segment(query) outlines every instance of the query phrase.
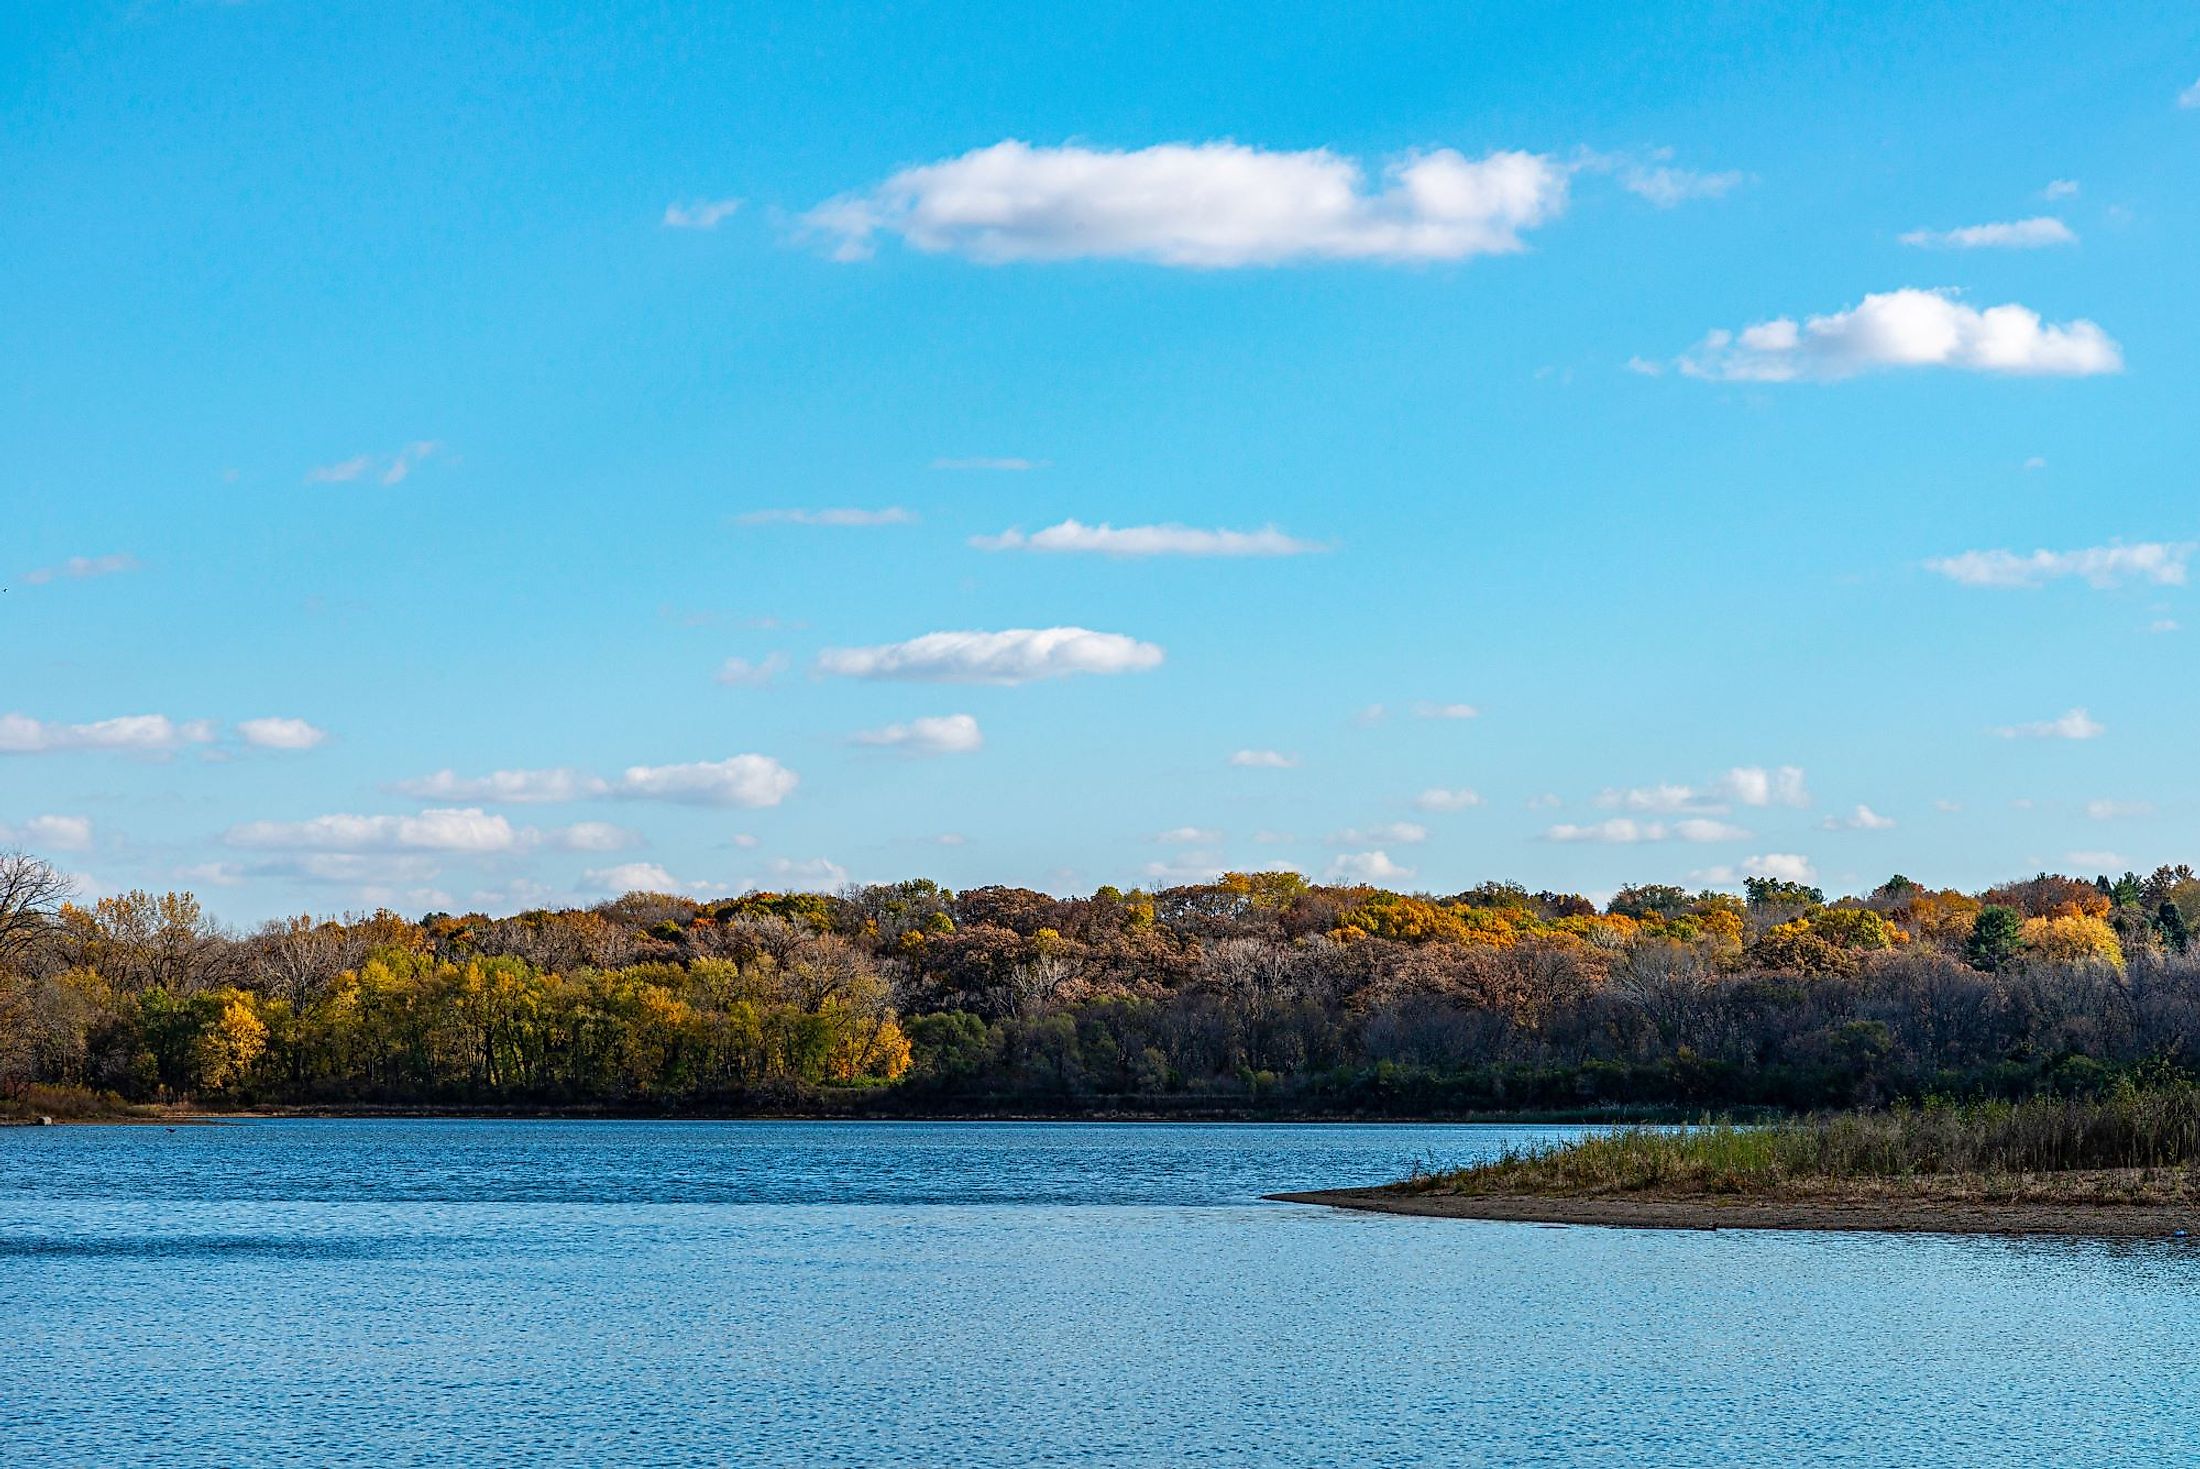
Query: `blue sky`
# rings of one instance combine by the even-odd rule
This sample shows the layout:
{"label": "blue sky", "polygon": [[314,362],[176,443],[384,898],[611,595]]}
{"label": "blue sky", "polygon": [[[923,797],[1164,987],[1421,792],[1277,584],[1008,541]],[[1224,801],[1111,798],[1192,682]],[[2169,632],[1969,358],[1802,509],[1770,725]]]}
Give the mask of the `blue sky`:
{"label": "blue sky", "polygon": [[232,920],[373,905],[504,910],[662,884],[700,892],[924,875],[1072,891],[1270,865],[1448,893],[1490,876],[1601,894],[1639,879],[1732,885],[1754,871],[1864,888],[1893,872],[1969,887],[2040,867],[2094,870],[2194,857],[2190,587],[2200,362],[2200,15],[2185,6],[1093,7],[1043,17],[1011,7],[351,6],[134,2],[8,7],[0,22],[0,424],[8,638],[0,641],[0,837],[59,860],[87,893],[191,885]]}

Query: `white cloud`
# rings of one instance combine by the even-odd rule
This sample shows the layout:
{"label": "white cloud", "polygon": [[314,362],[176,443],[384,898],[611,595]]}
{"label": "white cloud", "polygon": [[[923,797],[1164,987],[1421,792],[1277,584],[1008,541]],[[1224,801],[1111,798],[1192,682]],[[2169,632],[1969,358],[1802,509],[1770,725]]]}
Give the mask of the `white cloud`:
{"label": "white cloud", "polygon": [[2187,578],[2187,562],[2195,548],[2194,543],[2139,543],[2130,545],[2116,544],[2063,551],[2036,550],[2025,555],[2002,549],[1969,551],[1924,562],[1927,569],[1963,585],[1978,587],[2032,588],[2060,578],[2080,577],[2096,588],[2109,589],[2129,579],[2157,585],[2183,585]]}
{"label": "white cloud", "polygon": [[1777,806],[1800,808],[1810,805],[1803,769],[1795,766],[1783,766],[1773,769],[1762,767],[1734,767],[1719,778],[1715,788],[1727,798],[1740,805],[1756,807]]}
{"label": "white cloud", "polygon": [[1432,787],[1423,790],[1414,799],[1414,805],[1420,809],[1433,812],[1453,812],[1483,805],[1483,797],[1473,789]]}
{"label": "white cloud", "polygon": [[1670,823],[1638,821],[1632,818],[1619,817],[1592,824],[1557,824],[1545,832],[1546,839],[1558,842],[1577,842],[1627,845],[1676,839],[1696,843],[1743,839],[1751,835],[1747,830],[1710,818],[1692,817]]}
{"label": "white cloud", "polygon": [[2085,813],[2091,820],[2104,821],[2151,816],[2155,809],[2150,803],[2101,799],[2096,799],[2086,802]]}
{"label": "white cloud", "polygon": [[621,896],[630,892],[652,892],[674,894],[702,894],[717,890],[721,885],[705,882],[689,882],[676,878],[658,863],[634,862],[584,871],[582,880],[591,891]]}
{"label": "white cloud", "polygon": [[390,786],[394,792],[423,799],[511,804],[553,803],[595,798],[608,794],[608,783],[595,776],[567,768],[497,771],[481,777],[465,778],[446,768],[426,777],[401,780]]}
{"label": "white cloud", "polygon": [[1768,853],[1745,858],[1742,865],[1746,875],[1805,883],[1813,881],[1816,876],[1815,868],[1808,858],[1800,854]]}
{"label": "white cloud", "polygon": [[1141,870],[1142,877],[1151,883],[1170,886],[1209,882],[1222,875],[1226,867],[1214,852],[1203,850],[1186,850],[1162,859],[1145,863]]}
{"label": "white cloud", "polygon": [[1318,543],[1293,538],[1271,525],[1256,531],[1206,530],[1175,524],[1117,527],[1104,523],[1089,526],[1072,518],[1028,535],[1015,528],[996,535],[981,535],[970,538],[971,546],[986,551],[1027,551],[1053,553],[1090,553],[1127,557],[1175,555],[1205,557],[1276,557],[1306,554],[1329,549]]}
{"label": "white cloud", "polygon": [[1365,706],[1353,716],[1353,722],[1360,727],[1373,727],[1381,724],[1387,720],[1390,712],[1385,704],[1378,702]]}
{"label": "white cloud", "polygon": [[770,756],[743,753],[720,761],[628,767],[609,789],[611,796],[632,799],[651,799],[686,804],[756,808],[776,806],[797,786],[799,777]]}
{"label": "white cloud", "polygon": [[1613,174],[1621,187],[1661,208],[1672,208],[1690,200],[1722,197],[1745,181],[1742,172],[1732,170],[1708,172],[1671,165],[1672,149],[1658,149],[1646,155],[1588,155],[1583,166]]}
{"label": "white cloud", "polygon": [[1894,828],[1897,823],[1892,819],[1879,814],[1867,805],[1859,804],[1847,816],[1830,816],[1820,825],[1827,830],[1886,830]]}
{"label": "white cloud", "polygon": [[179,722],[158,714],[124,716],[80,724],[46,722],[18,713],[0,714],[0,755],[102,750],[165,754],[185,745],[210,743],[217,737],[213,722],[201,720]]}
{"label": "white cloud", "polygon": [[773,859],[768,865],[777,885],[788,890],[807,891],[831,891],[846,885],[850,876],[845,867],[821,857],[801,860]]}
{"label": "white cloud", "polygon": [[784,654],[774,652],[759,660],[751,660],[739,657],[729,657],[721,665],[714,678],[720,685],[749,687],[761,686],[769,683],[786,668],[788,661]]}
{"label": "white cloud", "polygon": [[94,557],[74,556],[55,566],[37,568],[25,573],[21,579],[26,585],[41,585],[64,579],[82,580],[137,571],[141,566],[135,557],[125,554],[111,554]]}
{"label": "white cloud", "polygon": [[1391,261],[1451,260],[1523,249],[1521,233],[1558,215],[1566,204],[1567,170],[1546,156],[1498,151],[1475,161],[1449,149],[1406,155],[1385,167],[1380,186],[1370,192],[1360,163],[1325,150],[1275,153],[1230,142],[1168,144],[1131,151],[1033,146],[1013,139],[954,158],[902,170],[868,193],[835,198],[806,216],[811,230],[837,240],[836,257],[855,260],[871,253],[875,235],[889,232],[922,252],[954,252],[987,263],[1117,257],[1173,266],[1217,268],[1316,259]]}
{"label": "white cloud", "polygon": [[2041,197],[2050,200],[2066,199],[2078,195],[2080,191],[2080,185],[2077,180],[2065,179],[2056,179],[2050,181],[2041,191]]}
{"label": "white cloud", "polygon": [[1478,717],[1479,711],[1476,706],[1458,702],[1443,703],[1423,701],[1412,706],[1415,717],[1426,720],[1470,720]]}
{"label": "white cloud", "polygon": [[260,748],[293,751],[311,750],[328,739],[328,732],[302,719],[281,717],[267,717],[244,720],[237,725],[238,733],[247,744]]}
{"label": "white cloud", "polygon": [[624,850],[643,845],[643,839],[639,833],[607,822],[585,821],[554,829],[543,838],[550,845],[567,851],[604,852]]}
{"label": "white cloud", "polygon": [[18,827],[0,823],[0,843],[18,845],[35,850],[78,852],[89,850],[93,841],[93,828],[89,819],[82,816],[46,814],[30,817]]}
{"label": "white cloud", "polygon": [[1900,243],[1913,247],[1960,249],[1993,248],[2026,249],[2077,243],[2078,237],[2061,219],[2050,216],[2038,216],[2015,221],[1995,222],[1938,231],[1920,229],[1901,234]]}
{"label": "white cloud", "polygon": [[521,835],[502,817],[475,808],[430,808],[412,816],[331,814],[296,823],[257,821],[233,826],[223,838],[229,845],[244,848],[360,853],[404,850],[483,853],[512,851],[521,845]]}
{"label": "white cloud", "polygon": [[1996,728],[1994,733],[2003,738],[2024,738],[2088,740],[2105,733],[2105,726],[2092,719],[2083,707],[2070,709],[2056,719]]}
{"label": "white cloud", "polygon": [[2196,81],[2178,94],[2177,105],[2183,109],[2191,109],[2200,108],[2200,81]]}
{"label": "white cloud", "polygon": [[1677,364],[1690,376],[1719,380],[1759,382],[1832,381],[1882,369],[1937,367],[2005,374],[2082,376],[2122,371],[2121,348],[2094,323],[2080,318],[2065,324],[2043,324],[2038,313],[2014,302],[1981,310],[1961,303],[1951,292],[1910,288],[1868,295],[1855,308],[1807,319],[1777,318],[1735,332],[1715,330]]}
{"label": "white cloud", "polygon": [[873,746],[897,748],[920,754],[970,753],[982,748],[983,738],[977,719],[968,713],[941,716],[920,717],[905,723],[896,723],[854,735],[855,742]]}
{"label": "white cloud", "polygon": [[1239,749],[1228,757],[1228,765],[1240,768],[1276,769],[1295,768],[1300,762],[1297,756],[1270,749]]}
{"label": "white cloud", "polygon": [[307,484],[351,483],[377,471],[380,483],[389,487],[401,483],[422,463],[441,452],[443,447],[438,441],[418,440],[407,444],[391,455],[360,454],[344,460],[311,468],[303,478]]}
{"label": "white cloud", "polygon": [[2152,621],[2148,626],[2147,631],[2154,634],[2165,634],[2180,631],[2181,624],[2175,619],[2162,618]]}
{"label": "white cloud", "polygon": [[1804,807],[1810,800],[1804,774],[1799,766],[1731,768],[1704,788],[1673,783],[1623,789],[1609,788],[1599,793],[1593,803],[1600,807],[1659,813],[1686,811],[1721,812],[1731,804],[1755,807],[1777,806]]}
{"label": "white cloud", "polygon": [[934,470],[957,471],[1027,472],[1049,467],[1051,461],[1013,456],[976,456],[956,458],[937,458],[930,463]]}
{"label": "white cloud", "polygon": [[781,524],[825,527],[856,528],[911,524],[918,519],[914,512],[898,506],[875,509],[848,507],[813,509],[792,508],[759,510],[735,516],[735,523],[746,526]]}
{"label": "white cloud", "polygon": [[1415,845],[1425,842],[1430,834],[1426,827],[1414,822],[1401,821],[1360,828],[1348,829],[1332,834],[1327,840],[1330,845],[1370,847],[1388,844]]}
{"label": "white cloud", "polygon": [[933,632],[904,642],[867,647],[829,648],[819,655],[818,666],[824,673],[860,678],[1015,685],[1043,679],[1083,674],[1118,674],[1152,669],[1164,660],[1163,648],[1118,634],[1095,632],[1078,626],[1054,628]]}
{"label": "white cloud", "polygon": [[1325,873],[1326,880],[1335,883],[1360,884],[1376,884],[1406,880],[1414,876],[1415,869],[1397,864],[1382,849],[1363,852],[1340,854],[1331,861]]}
{"label": "white cloud", "polygon": [[1153,839],[1157,843],[1171,845],[1211,846],[1220,843],[1223,838],[1222,833],[1216,830],[1189,826],[1185,826],[1157,833]]}
{"label": "white cloud", "polygon": [[709,231],[738,210],[744,202],[736,197],[711,200],[676,201],[668,205],[660,222],[667,228]]}
{"label": "white cloud", "polygon": [[2092,868],[2098,871],[2111,871],[2126,866],[2126,859],[2118,852],[2103,850],[2080,850],[2066,853],[2065,861],[2074,868]]}

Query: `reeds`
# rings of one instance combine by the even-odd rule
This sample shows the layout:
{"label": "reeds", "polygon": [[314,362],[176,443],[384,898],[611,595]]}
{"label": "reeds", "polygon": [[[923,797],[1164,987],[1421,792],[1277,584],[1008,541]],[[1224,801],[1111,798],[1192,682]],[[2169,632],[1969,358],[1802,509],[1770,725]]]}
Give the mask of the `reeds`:
{"label": "reeds", "polygon": [[1637,1192],[1758,1193],[1870,1180],[1991,1179],[2062,1173],[2200,1168],[2200,1090],[2182,1089],[2124,1090],[2102,1098],[1901,1106],[1885,1112],[1824,1114],[1746,1127],[1720,1121],[1682,1129],[1622,1126],[1571,1142],[1510,1149],[1487,1163],[1448,1172],[1421,1174],[1408,1186],[1437,1192],[1572,1195]]}

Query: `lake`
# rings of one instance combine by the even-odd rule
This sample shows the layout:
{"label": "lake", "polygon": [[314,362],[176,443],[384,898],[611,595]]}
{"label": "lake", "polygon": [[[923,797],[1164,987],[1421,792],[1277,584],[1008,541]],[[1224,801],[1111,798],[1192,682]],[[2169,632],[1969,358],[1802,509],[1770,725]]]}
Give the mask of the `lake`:
{"label": "lake", "polygon": [[1654,1233],[1403,1218],[1261,1202],[1266,1191],[1370,1183],[1563,1130],[1467,1126],[283,1120],[209,1126],[0,1129],[0,1464],[1348,1465],[2168,1464],[2200,1455],[2200,1251],[2183,1244],[1731,1232]]}

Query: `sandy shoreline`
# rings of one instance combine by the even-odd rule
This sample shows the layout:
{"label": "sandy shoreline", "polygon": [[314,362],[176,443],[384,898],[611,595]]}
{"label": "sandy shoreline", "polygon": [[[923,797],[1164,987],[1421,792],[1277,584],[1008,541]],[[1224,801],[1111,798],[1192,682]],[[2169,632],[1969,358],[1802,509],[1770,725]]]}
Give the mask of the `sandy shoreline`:
{"label": "sandy shoreline", "polygon": [[1274,1194],[1271,1200],[1403,1215],[1493,1221],[1653,1229],[1842,1230],[1846,1231],[2075,1236],[2105,1238],[2171,1238],[2184,1229],[2200,1237],[2200,1208],[2188,1205],[2133,1205],[1885,1199],[1855,1202],[1753,1198],[1562,1197],[1399,1193],[1381,1187]]}

